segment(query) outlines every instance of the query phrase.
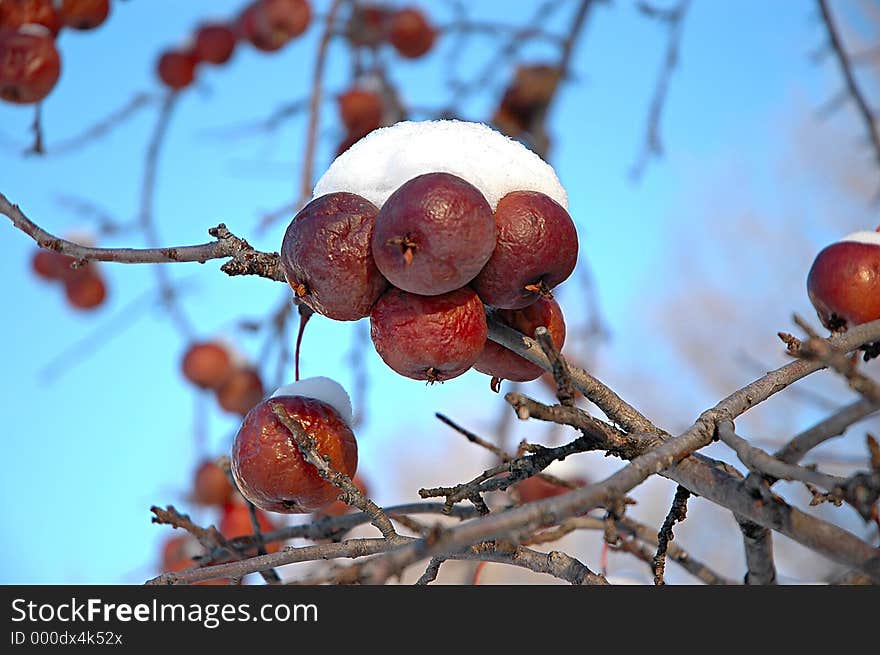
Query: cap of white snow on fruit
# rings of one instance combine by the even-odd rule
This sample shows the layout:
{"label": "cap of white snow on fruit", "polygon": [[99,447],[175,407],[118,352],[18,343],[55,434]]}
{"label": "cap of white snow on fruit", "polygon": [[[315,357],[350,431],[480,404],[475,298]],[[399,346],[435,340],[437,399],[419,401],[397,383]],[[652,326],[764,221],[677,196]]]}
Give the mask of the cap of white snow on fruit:
{"label": "cap of white snow on fruit", "polygon": [[332,407],[350,428],[353,424],[353,412],[350,397],[342,385],[331,378],[320,376],[303,379],[281,386],[272,393],[270,397],[293,396],[300,396],[318,400]]}
{"label": "cap of white snow on fruit", "polygon": [[846,236],[840,240],[842,241],[863,243],[880,246],[880,232],[874,231],[859,231]]}
{"label": "cap of white snow on fruit", "polygon": [[337,157],[314,187],[313,198],[336,192],[349,192],[362,196],[380,208],[395,190],[412,178],[431,172],[443,172],[455,175],[469,182],[481,191],[493,210],[502,197],[513,191],[525,190],[545,193],[568,211],[568,197],[552,166],[522,144],[482,123],[453,120],[405,121],[373,131]]}

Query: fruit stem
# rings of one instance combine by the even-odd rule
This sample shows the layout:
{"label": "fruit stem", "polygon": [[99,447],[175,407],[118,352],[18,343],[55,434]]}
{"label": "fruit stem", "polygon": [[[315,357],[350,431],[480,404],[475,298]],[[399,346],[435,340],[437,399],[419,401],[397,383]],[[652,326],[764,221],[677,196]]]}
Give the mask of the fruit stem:
{"label": "fruit stem", "polygon": [[305,327],[310,317],[314,314],[314,310],[304,303],[299,303],[298,307],[298,311],[300,319],[295,348],[295,381],[300,381],[300,354],[302,341]]}

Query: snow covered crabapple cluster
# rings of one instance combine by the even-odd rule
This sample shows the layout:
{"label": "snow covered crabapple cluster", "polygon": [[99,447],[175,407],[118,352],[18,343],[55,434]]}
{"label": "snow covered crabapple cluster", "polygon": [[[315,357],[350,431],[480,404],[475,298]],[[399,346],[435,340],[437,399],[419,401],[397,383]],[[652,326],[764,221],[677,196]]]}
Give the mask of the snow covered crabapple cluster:
{"label": "snow covered crabapple cluster", "polygon": [[57,83],[61,73],[61,57],[56,46],[56,39],[63,29],[92,30],[104,23],[110,13],[110,0],[3,0],[0,4],[0,99],[14,104],[30,104],[39,102],[48,96]]}
{"label": "snow covered crabapple cluster", "polygon": [[567,210],[567,196],[551,166],[520,144],[482,124],[451,121],[403,122],[372,132],[337,158],[315,186],[313,198],[289,223],[280,252],[287,279],[299,299],[318,313],[335,320],[350,321],[370,317],[372,342],[384,362],[400,375],[430,382],[450,380],[473,368],[492,377],[522,381],[537,379],[542,371],[514,353],[487,340],[486,308],[491,308],[499,320],[532,336],[536,327],[546,325],[556,346],[562,348],[565,334],[564,318],[550,291],[570,276],[578,258],[578,236]]}

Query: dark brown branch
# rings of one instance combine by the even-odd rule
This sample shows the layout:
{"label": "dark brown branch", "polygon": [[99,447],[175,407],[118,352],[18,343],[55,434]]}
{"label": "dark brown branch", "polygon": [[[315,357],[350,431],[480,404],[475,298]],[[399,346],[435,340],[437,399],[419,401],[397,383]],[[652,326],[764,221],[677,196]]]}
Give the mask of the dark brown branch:
{"label": "dark brown branch", "polygon": [[557,388],[556,396],[562,406],[573,406],[575,394],[573,389],[568,365],[565,359],[556,347],[549,333],[545,327],[541,326],[535,330],[535,339],[541,347],[551,366],[552,372]]}
{"label": "dark brown branch", "polygon": [[674,538],[673,528],[675,524],[684,520],[687,512],[687,502],[691,494],[688,490],[679,485],[676,490],[672,505],[658,534],[657,550],[652,562],[654,577],[654,584],[659,586],[665,584],[664,579],[665,565],[669,544]]}

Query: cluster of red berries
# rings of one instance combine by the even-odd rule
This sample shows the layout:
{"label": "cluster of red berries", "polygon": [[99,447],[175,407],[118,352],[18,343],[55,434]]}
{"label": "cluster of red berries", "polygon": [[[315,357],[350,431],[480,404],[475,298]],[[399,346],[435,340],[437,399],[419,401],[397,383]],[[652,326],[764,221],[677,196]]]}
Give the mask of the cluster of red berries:
{"label": "cluster of red berries", "polygon": [[183,355],[181,369],[185,378],[200,389],[212,391],[220,407],[228,412],[244,416],[264,398],[264,385],[257,369],[251,365],[240,361],[224,344],[214,341],[202,341],[191,344]]}
{"label": "cluster of red berries", "polygon": [[543,371],[515,354],[487,340],[486,306],[491,307],[500,321],[532,336],[537,326],[546,326],[557,348],[562,348],[566,329],[561,311],[549,291],[570,276],[578,259],[578,236],[567,210],[543,192],[514,190],[500,199],[494,211],[478,188],[461,178],[442,171],[415,176],[395,190],[380,209],[360,195],[339,191],[315,198],[296,215],[286,230],[280,253],[288,282],[299,298],[317,312],[334,320],[350,321],[370,316],[372,342],[385,363],[398,373],[417,380],[444,381],[462,374],[472,367],[496,378],[524,381],[536,379]]}
{"label": "cluster of red berries", "polygon": [[186,47],[164,51],[157,60],[157,73],[161,81],[170,89],[179,90],[188,86],[194,81],[197,67],[203,63],[218,65],[226,63],[231,57],[238,41],[244,40],[262,52],[276,52],[306,30],[311,20],[311,8],[308,0],[254,0],[230,23],[214,22],[200,25]]}
{"label": "cluster of red berries", "polygon": [[0,5],[0,99],[17,104],[27,104],[39,102],[49,95],[60,77],[61,69],[61,58],[56,45],[56,38],[62,29],[90,30],[99,26],[107,19],[110,9],[110,0],[1,0]]}
{"label": "cluster of red berries", "polygon": [[34,254],[31,262],[34,273],[41,279],[52,282],[60,282],[63,286],[67,300],[72,307],[83,310],[89,310],[99,307],[107,297],[107,286],[96,263],[78,264],[75,258],[54,251],[40,248]]}
{"label": "cluster of red berries", "polygon": [[393,9],[382,5],[353,3],[353,8],[347,23],[346,36],[354,46],[376,48],[388,42],[398,54],[406,58],[418,58],[430,51],[437,37],[437,32],[420,9],[412,7]]}

